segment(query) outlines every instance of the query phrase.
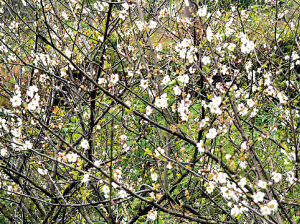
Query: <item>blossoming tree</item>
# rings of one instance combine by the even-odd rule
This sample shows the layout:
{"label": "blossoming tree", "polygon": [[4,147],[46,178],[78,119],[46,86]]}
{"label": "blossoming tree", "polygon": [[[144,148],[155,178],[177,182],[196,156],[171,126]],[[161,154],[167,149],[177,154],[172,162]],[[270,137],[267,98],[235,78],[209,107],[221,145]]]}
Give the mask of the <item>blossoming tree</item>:
{"label": "blossoming tree", "polygon": [[1,0],[0,35],[1,70],[0,83],[1,104],[0,133],[1,138],[0,165],[0,219],[16,223],[137,223],[158,221],[162,223],[296,223],[300,221],[299,180],[299,84],[300,80],[299,35],[299,3],[270,1],[256,2],[244,9],[238,2],[214,1],[112,0],[108,1],[82,0]]}

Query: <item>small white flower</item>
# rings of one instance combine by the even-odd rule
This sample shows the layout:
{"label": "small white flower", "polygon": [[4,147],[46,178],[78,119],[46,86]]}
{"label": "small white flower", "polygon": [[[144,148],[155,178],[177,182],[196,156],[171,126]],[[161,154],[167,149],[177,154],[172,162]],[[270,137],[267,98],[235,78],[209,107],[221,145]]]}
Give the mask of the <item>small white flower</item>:
{"label": "small white flower", "polygon": [[78,155],[74,153],[70,153],[66,155],[67,158],[69,163],[75,163],[77,160]]}
{"label": "small white flower", "polygon": [[46,175],[48,172],[48,170],[44,169],[46,170],[44,170],[40,168],[38,168],[38,172],[42,175]]}
{"label": "small white flower", "polygon": [[231,214],[234,218],[235,217],[239,214],[240,214],[240,209],[235,205],[231,210]]}
{"label": "small white flower", "polygon": [[7,194],[11,194],[12,190],[13,192],[13,187],[12,186],[8,186],[7,189],[8,193],[7,191]]}
{"label": "small white flower", "polygon": [[253,107],[254,105],[254,101],[252,99],[248,99],[247,101],[247,105],[250,107]]}
{"label": "small white flower", "polygon": [[153,111],[151,107],[152,106],[147,106],[146,109],[146,114],[147,116],[151,115]]}
{"label": "small white flower", "polygon": [[107,80],[104,78],[99,78],[98,80],[98,84],[101,84],[99,85],[107,83]]}
{"label": "small white flower", "polygon": [[206,133],[206,138],[212,139],[216,137],[217,136],[217,132],[215,128],[211,128],[211,130],[210,128],[207,134]]}
{"label": "small white flower", "polygon": [[148,87],[148,80],[144,79],[143,78],[140,82],[140,86],[145,89]]}
{"label": "small white flower", "polygon": [[34,85],[32,86],[30,86],[27,92],[27,97],[28,95],[31,99],[34,95],[34,93],[38,92],[38,88]]}
{"label": "small white flower", "polygon": [[170,161],[167,165],[168,170],[169,169],[172,169],[172,165]]}
{"label": "small white flower", "polygon": [[226,182],[228,175],[226,173],[220,172],[220,174],[219,172],[216,180],[220,183],[226,183]]}
{"label": "small white flower", "polygon": [[101,162],[100,160],[96,160],[94,163],[95,166],[98,167],[100,166]]}
{"label": "small white flower", "polygon": [[108,194],[110,191],[109,186],[105,185],[104,185],[102,189],[102,191],[106,194]]}
{"label": "small white flower", "polygon": [[89,148],[89,144],[87,140],[85,138],[81,143],[81,147],[85,149],[88,149]]}
{"label": "small white flower", "polygon": [[253,195],[253,199],[255,203],[262,202],[264,199],[265,193],[261,192],[257,192],[257,193]]}
{"label": "small white flower", "polygon": [[226,154],[225,156],[226,160],[229,160],[232,156],[230,154]]}
{"label": "small white flower", "polygon": [[10,99],[11,103],[12,103],[12,107],[19,107],[21,104],[21,98],[20,97],[16,95],[17,96],[12,96],[14,97]]}
{"label": "small white flower", "polygon": [[119,193],[120,198],[126,198],[127,196],[127,194],[125,190],[120,190]]}
{"label": "small white flower", "polygon": [[157,212],[158,211],[150,210],[147,215],[147,218],[154,221],[155,219],[156,221],[157,216]]}
{"label": "small white flower", "polygon": [[155,150],[156,155],[159,156],[162,154],[163,156],[165,151],[163,148],[159,147]]}
{"label": "small white flower", "polygon": [[247,149],[247,142],[246,141],[242,143],[241,146],[242,149],[245,150]]}
{"label": "small white flower", "polygon": [[32,149],[32,143],[29,141],[25,141],[24,145],[23,146],[24,150],[31,149]]}
{"label": "small white flower", "polygon": [[89,181],[89,174],[84,174],[84,176],[81,182],[84,183]]}
{"label": "small white flower", "polygon": [[181,93],[181,88],[180,90],[179,86],[175,86],[173,89],[174,91],[175,96],[176,95],[180,95]]}
{"label": "small white flower", "polygon": [[211,41],[213,37],[213,35],[211,27],[208,27],[206,32],[206,36],[208,41],[211,42]]}
{"label": "small white flower", "polygon": [[205,152],[205,149],[203,140],[200,140],[199,144],[198,142],[197,144],[197,148],[199,151],[200,152]]}
{"label": "small white flower", "polygon": [[212,193],[215,187],[214,183],[213,182],[209,182],[209,184],[206,188],[206,190],[209,194]]}
{"label": "small white flower", "polygon": [[263,189],[266,189],[267,185],[267,183],[265,181],[259,180],[257,184],[258,186],[259,187]]}
{"label": "small white flower", "polygon": [[155,173],[153,173],[151,174],[151,178],[153,181],[157,181],[158,177],[159,176]]}
{"label": "small white flower", "polygon": [[274,177],[270,178],[273,179],[275,183],[278,183],[282,178],[282,174],[273,172],[272,175]]}
{"label": "small white flower", "polygon": [[121,135],[120,138],[122,141],[126,141],[127,140],[127,136],[125,135]]}
{"label": "small white flower", "polygon": [[198,10],[197,14],[201,17],[205,17],[207,13],[207,6],[205,5],[203,6]]}
{"label": "small white flower", "polygon": [[164,76],[164,78],[162,80],[162,84],[164,85],[168,85],[169,81],[170,83],[170,79],[169,75],[168,75]]}
{"label": "small white flower", "polygon": [[110,77],[110,81],[112,84],[116,84],[119,80],[119,78],[118,74],[112,74]]}
{"label": "small white flower", "polygon": [[1,148],[1,156],[3,156],[3,157],[7,155],[7,149],[3,148],[2,150]]}
{"label": "small white flower", "polygon": [[126,10],[121,10],[119,13],[119,17],[123,20],[125,20],[127,15],[128,14]]}
{"label": "small white flower", "polygon": [[122,177],[122,171],[119,169],[115,169],[114,173],[114,177],[118,179],[121,179]]}
{"label": "small white flower", "polygon": [[233,51],[235,49],[236,45],[232,43],[231,42],[228,46],[228,50],[231,51]]}
{"label": "small white flower", "polygon": [[45,75],[47,74],[41,74],[40,77],[39,81],[43,83],[45,82],[48,77],[48,76]]}
{"label": "small white flower", "polygon": [[276,200],[273,200],[269,201],[267,205],[268,205],[269,208],[273,211],[277,211],[278,207],[278,204]]}
{"label": "small white flower", "polygon": [[178,80],[183,83],[188,83],[189,81],[189,77],[186,73],[185,75],[178,76]]}
{"label": "small white flower", "polygon": [[201,61],[202,61],[204,65],[206,65],[210,64],[211,60],[210,61],[210,57],[206,56],[204,56]]}
{"label": "small white flower", "polygon": [[148,25],[149,29],[153,29],[156,28],[157,24],[157,22],[155,21],[150,21],[149,26]]}
{"label": "small white flower", "polygon": [[69,59],[71,57],[72,53],[68,48],[65,50],[65,54]]}
{"label": "small white flower", "polygon": [[265,215],[270,215],[271,214],[271,210],[268,206],[264,206],[260,208],[260,210],[262,214],[262,215],[267,216]]}

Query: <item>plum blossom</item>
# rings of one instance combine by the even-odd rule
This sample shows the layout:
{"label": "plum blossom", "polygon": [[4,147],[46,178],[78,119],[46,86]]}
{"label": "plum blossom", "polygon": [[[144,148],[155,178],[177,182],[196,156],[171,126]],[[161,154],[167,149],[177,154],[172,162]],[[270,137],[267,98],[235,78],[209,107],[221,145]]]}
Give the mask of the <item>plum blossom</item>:
{"label": "plum blossom", "polygon": [[272,174],[272,178],[270,179],[273,179],[275,183],[281,182],[280,181],[282,178],[282,174],[273,172]]}
{"label": "plum blossom", "polygon": [[125,190],[120,190],[119,193],[120,198],[127,198],[127,194]]}
{"label": "plum blossom", "polygon": [[151,178],[153,181],[157,181],[158,177],[157,173],[153,173],[151,174]]}
{"label": "plum blossom", "polygon": [[265,193],[261,192],[257,192],[257,193],[253,195],[253,199],[255,203],[262,202],[264,199]]}
{"label": "plum blossom", "polygon": [[158,211],[150,210],[147,215],[147,218],[154,221],[155,219],[156,221],[157,216],[157,212]]}
{"label": "plum blossom", "polygon": [[243,43],[241,47],[241,49],[242,53],[243,53],[245,54],[250,53],[255,49],[255,45],[253,41],[250,41],[246,39]]}
{"label": "plum blossom", "polygon": [[27,93],[27,97],[28,95],[31,99],[34,95],[34,93],[38,92],[38,88],[34,85],[32,87],[31,85],[28,89],[26,95]]}
{"label": "plum blossom", "polygon": [[219,172],[216,180],[220,183],[226,183],[226,181],[228,177],[229,176],[225,173],[221,172]]}
{"label": "plum blossom", "polygon": [[119,75],[117,74],[112,74],[110,77],[110,81],[112,84],[116,84],[119,80]]}
{"label": "plum blossom", "polygon": [[259,180],[257,184],[258,186],[259,187],[263,189],[266,189],[267,185],[267,183],[265,181]]}
{"label": "plum blossom", "polygon": [[268,205],[269,208],[273,211],[277,211],[278,207],[278,204],[276,200],[273,200],[269,201],[267,205]]}
{"label": "plum blossom", "polygon": [[155,154],[158,156],[162,155],[160,154],[164,155],[165,150],[163,148],[159,147],[155,150]]}
{"label": "plum blossom", "polygon": [[206,31],[206,37],[209,42],[211,42],[211,41],[213,37],[213,33],[211,27],[208,27]]}
{"label": "plum blossom", "polygon": [[246,150],[247,148],[247,141],[244,141],[241,145],[241,149]]}
{"label": "plum blossom", "polygon": [[121,10],[119,13],[119,17],[123,20],[125,20],[127,15],[128,15],[127,11],[125,10]]}
{"label": "plum blossom", "polygon": [[149,27],[148,25],[149,29],[153,29],[156,28],[157,24],[157,22],[152,20],[152,21],[149,22]]}
{"label": "plum blossom", "polygon": [[80,181],[83,183],[85,183],[89,181],[89,174],[84,174],[83,179]]}
{"label": "plum blossom", "polygon": [[281,104],[285,104],[288,99],[288,97],[281,92],[280,91],[277,95],[277,97],[278,97]]}
{"label": "plum blossom", "polygon": [[143,31],[145,27],[145,23],[141,21],[136,21],[136,25],[139,30],[142,31]]}
{"label": "plum blossom", "polygon": [[85,149],[88,149],[89,148],[89,144],[87,140],[85,138],[81,143],[81,147]]}
{"label": "plum blossom", "polygon": [[69,163],[75,163],[77,161],[78,155],[75,153],[70,153],[66,155],[67,158]]}
{"label": "plum blossom", "polygon": [[170,81],[170,79],[169,75],[168,75],[164,76],[164,78],[162,80],[162,84],[164,85],[168,85]]}
{"label": "plum blossom", "polygon": [[215,187],[214,183],[213,183],[211,180],[206,188],[206,190],[209,194],[212,193]]}
{"label": "plum blossom", "polygon": [[0,150],[2,151],[0,153],[2,157],[3,155],[3,157],[7,155],[7,150],[8,149],[4,148]]}
{"label": "plum blossom", "polygon": [[106,194],[107,194],[111,191],[110,190],[109,186],[105,185],[104,185],[102,189],[102,191]]}
{"label": "plum blossom", "polygon": [[176,95],[180,95],[181,93],[181,88],[180,90],[179,86],[175,86],[173,89],[174,91],[175,96]]}
{"label": "plum blossom", "polygon": [[122,179],[122,171],[119,169],[115,169],[114,173],[114,177],[118,179]]}
{"label": "plum blossom", "polygon": [[238,109],[241,115],[246,115],[248,112],[248,108],[246,107],[245,106],[243,103],[241,103],[238,105]]}
{"label": "plum blossom", "polygon": [[217,136],[217,132],[215,128],[211,128],[211,130],[210,128],[207,134],[206,133],[206,138],[212,139],[216,137]]}
{"label": "plum blossom", "polygon": [[223,113],[222,112],[219,106],[221,105],[222,99],[223,98],[219,97],[215,96],[209,104],[208,107],[209,107],[211,112],[219,115]]}
{"label": "plum blossom", "polygon": [[172,165],[170,161],[167,165],[168,170],[169,169],[172,169]]}
{"label": "plum blossom", "polygon": [[200,140],[199,144],[198,142],[197,144],[197,148],[199,152],[205,152],[205,149],[203,140]]}
{"label": "plum blossom", "polygon": [[167,93],[165,93],[160,96],[162,97],[157,97],[155,101],[155,103],[156,107],[161,108],[163,109],[167,107],[168,103],[167,105],[168,98],[167,97]]}
{"label": "plum blossom", "polygon": [[268,206],[264,206],[260,208],[261,214],[265,216],[268,215],[272,214],[271,213],[271,210]]}
{"label": "plum blossom", "polygon": [[145,112],[147,116],[151,115],[153,112],[152,107],[148,105],[146,108],[146,112]]}
{"label": "plum blossom", "polygon": [[43,83],[47,80],[45,79],[48,79],[48,76],[45,74],[41,74],[40,77],[39,81]]}
{"label": "plum blossom", "polygon": [[72,53],[72,51],[71,51],[67,48],[66,47],[65,54],[69,59],[71,57]]}
{"label": "plum blossom", "polygon": [[98,84],[103,85],[101,84],[106,84],[107,82],[108,81],[104,78],[99,78],[98,80]]}
{"label": "plum blossom", "polygon": [[247,165],[247,162],[245,161],[240,161],[238,162],[240,166],[242,169],[246,169]]}
{"label": "plum blossom", "polygon": [[40,173],[42,175],[46,175],[48,172],[48,170],[44,169],[38,168],[38,173]]}
{"label": "plum blossom", "polygon": [[126,141],[127,140],[127,136],[125,135],[121,135],[120,138],[122,141]]}
{"label": "plum blossom", "polygon": [[10,100],[12,104],[12,107],[19,107],[21,104],[21,100],[20,96],[14,95],[16,96],[13,96]]}
{"label": "plum blossom", "polygon": [[32,143],[29,141],[25,141],[24,145],[23,143],[23,148],[24,150],[31,149],[32,149]]}
{"label": "plum blossom", "polygon": [[231,210],[231,215],[235,217],[240,214],[240,210],[237,206],[236,204]]}
{"label": "plum blossom", "polygon": [[204,56],[201,61],[202,61],[203,64],[206,65],[210,64],[211,60],[210,61],[210,57],[206,56]]}
{"label": "plum blossom", "polygon": [[130,9],[129,8],[129,4],[126,2],[124,3],[122,3],[122,7],[126,10]]}
{"label": "plum blossom", "polygon": [[148,80],[144,79],[143,78],[140,82],[140,86],[145,89],[148,87]]}
{"label": "plum blossom", "polygon": [[200,8],[199,9],[197,13],[200,17],[205,17],[207,13],[207,5],[205,5]]}
{"label": "plum blossom", "polygon": [[189,81],[189,77],[186,73],[185,75],[178,76],[178,80],[183,83],[187,84]]}
{"label": "plum blossom", "polygon": [[228,46],[228,50],[231,51],[233,51],[235,49],[236,45],[234,43],[230,43]]}
{"label": "plum blossom", "polygon": [[96,1],[98,2],[95,2],[93,6],[94,6],[94,8],[98,11],[103,11],[104,9],[104,8],[100,1]]}
{"label": "plum blossom", "polygon": [[248,99],[247,101],[247,105],[250,107],[253,107],[254,105],[254,101],[252,99]]}

